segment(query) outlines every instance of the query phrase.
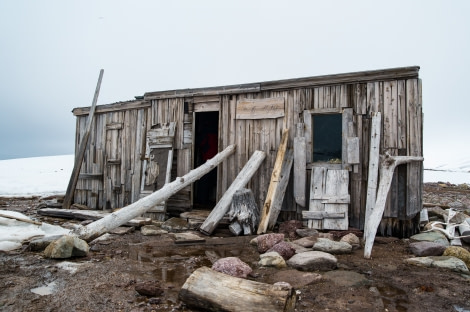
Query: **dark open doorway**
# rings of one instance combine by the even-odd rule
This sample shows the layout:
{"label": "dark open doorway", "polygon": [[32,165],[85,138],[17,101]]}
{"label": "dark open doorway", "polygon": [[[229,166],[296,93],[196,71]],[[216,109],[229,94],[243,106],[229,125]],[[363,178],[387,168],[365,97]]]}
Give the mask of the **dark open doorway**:
{"label": "dark open doorway", "polygon": [[[194,164],[194,168],[199,166],[217,154],[218,150],[218,130],[219,112],[215,111],[216,112],[203,112],[195,113]],[[217,182],[217,168],[215,168],[199,180],[194,183],[194,187],[193,204],[195,208],[202,209],[211,209],[216,205]]]}

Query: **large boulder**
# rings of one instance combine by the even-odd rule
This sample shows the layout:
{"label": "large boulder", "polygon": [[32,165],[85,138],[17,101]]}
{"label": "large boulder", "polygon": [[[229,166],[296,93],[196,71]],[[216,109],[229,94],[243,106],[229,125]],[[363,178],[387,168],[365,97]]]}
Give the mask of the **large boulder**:
{"label": "large boulder", "polygon": [[287,260],[291,258],[296,252],[296,251],[289,243],[282,241],[281,241],[268,250],[267,252],[271,252],[272,251],[276,252],[284,258],[284,260]]}
{"label": "large boulder", "polygon": [[288,238],[292,240],[296,239],[298,236],[296,232],[297,230],[302,228],[304,226],[303,225],[302,221],[296,220],[290,220],[280,224],[278,232],[284,234],[286,238]]}
{"label": "large boulder", "polygon": [[446,250],[446,246],[444,246],[441,244],[432,242],[422,241],[420,242],[414,242],[409,245],[411,252],[416,256],[422,257],[427,256],[442,256],[444,251]]}
{"label": "large boulder", "polygon": [[317,242],[313,245],[313,250],[327,252],[333,254],[348,254],[352,252],[352,247],[349,243],[343,242],[339,242],[333,241],[329,239],[323,238],[319,238]]}
{"label": "large boulder", "polygon": [[419,266],[430,267],[436,267],[445,269],[465,274],[469,274],[469,270],[463,261],[457,258],[448,256],[431,256],[429,257],[418,257],[405,259],[404,262],[410,264]]}
{"label": "large boulder", "polygon": [[218,260],[212,265],[212,269],[218,272],[224,273],[236,277],[241,278],[245,278],[253,272],[250,266],[238,258],[236,257],[228,257],[226,258],[222,258]]}
{"label": "large boulder", "polygon": [[432,242],[440,244],[444,246],[449,246],[449,242],[445,235],[443,233],[436,231],[431,231],[429,232],[425,232],[414,235],[410,237],[411,240],[420,241],[425,241]]}
{"label": "large boulder", "polygon": [[331,270],[336,269],[337,265],[337,261],[336,257],[328,253],[323,252],[319,251],[307,251],[309,252],[300,253],[296,254],[286,262],[289,266],[302,271],[327,271]]}
{"label": "large boulder", "polygon": [[257,263],[261,266],[266,266],[270,267],[283,268],[287,266],[285,261],[283,257],[278,253],[274,251],[270,252],[268,252],[260,255],[260,261]]}
{"label": "large boulder", "polygon": [[276,244],[284,240],[284,234],[272,233],[268,234],[266,234],[258,236],[256,242],[257,240],[257,248],[259,253],[264,253],[274,246]]}
{"label": "large boulder", "polygon": [[443,256],[450,256],[455,257],[463,261],[470,270],[470,252],[467,250],[461,247],[457,246],[449,246],[451,247],[447,247],[443,253]]}
{"label": "large boulder", "polygon": [[61,259],[73,257],[82,257],[87,255],[89,251],[89,247],[87,243],[83,240],[77,237],[68,235],[65,235],[57,240],[50,243],[44,251],[44,255],[46,258]]}

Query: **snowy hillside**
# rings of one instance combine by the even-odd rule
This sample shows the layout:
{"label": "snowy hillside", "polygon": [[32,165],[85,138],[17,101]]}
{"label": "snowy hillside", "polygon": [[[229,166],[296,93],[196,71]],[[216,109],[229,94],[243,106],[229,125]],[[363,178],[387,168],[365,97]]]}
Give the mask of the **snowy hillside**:
{"label": "snowy hillside", "polygon": [[[73,167],[74,155],[62,155],[60,156],[40,157],[4,160],[0,160],[0,196],[17,196],[40,195],[61,194],[65,193]],[[426,165],[431,162],[425,161],[424,182],[450,182],[456,184],[466,183],[470,185],[470,158],[448,164]]]}
{"label": "snowy hillside", "polygon": [[0,196],[17,196],[40,195],[60,194],[66,191],[73,167],[74,159],[74,155],[63,155],[59,156],[39,157],[4,160],[0,160]]}

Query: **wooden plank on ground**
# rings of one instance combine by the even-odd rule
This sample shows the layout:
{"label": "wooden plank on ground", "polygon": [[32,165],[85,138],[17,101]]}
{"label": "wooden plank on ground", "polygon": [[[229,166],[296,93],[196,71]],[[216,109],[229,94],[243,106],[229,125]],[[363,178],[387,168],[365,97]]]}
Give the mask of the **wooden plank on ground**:
{"label": "wooden plank on ground", "polygon": [[[87,220],[98,220],[104,218],[112,213],[100,210],[89,210],[69,209],[47,208],[37,210],[39,215],[54,217],[64,218],[68,219]],[[129,226],[135,226],[139,227],[145,225],[151,224],[152,221],[151,218],[136,217],[123,224]]]}

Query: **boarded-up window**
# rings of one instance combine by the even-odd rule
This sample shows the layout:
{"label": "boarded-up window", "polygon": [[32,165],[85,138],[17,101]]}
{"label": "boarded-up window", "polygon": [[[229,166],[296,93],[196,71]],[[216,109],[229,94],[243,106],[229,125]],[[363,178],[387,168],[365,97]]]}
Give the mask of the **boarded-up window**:
{"label": "boarded-up window", "polygon": [[313,115],[313,161],[316,162],[320,161],[323,162],[335,162],[341,163],[342,153],[342,114],[322,114],[316,115]]}

